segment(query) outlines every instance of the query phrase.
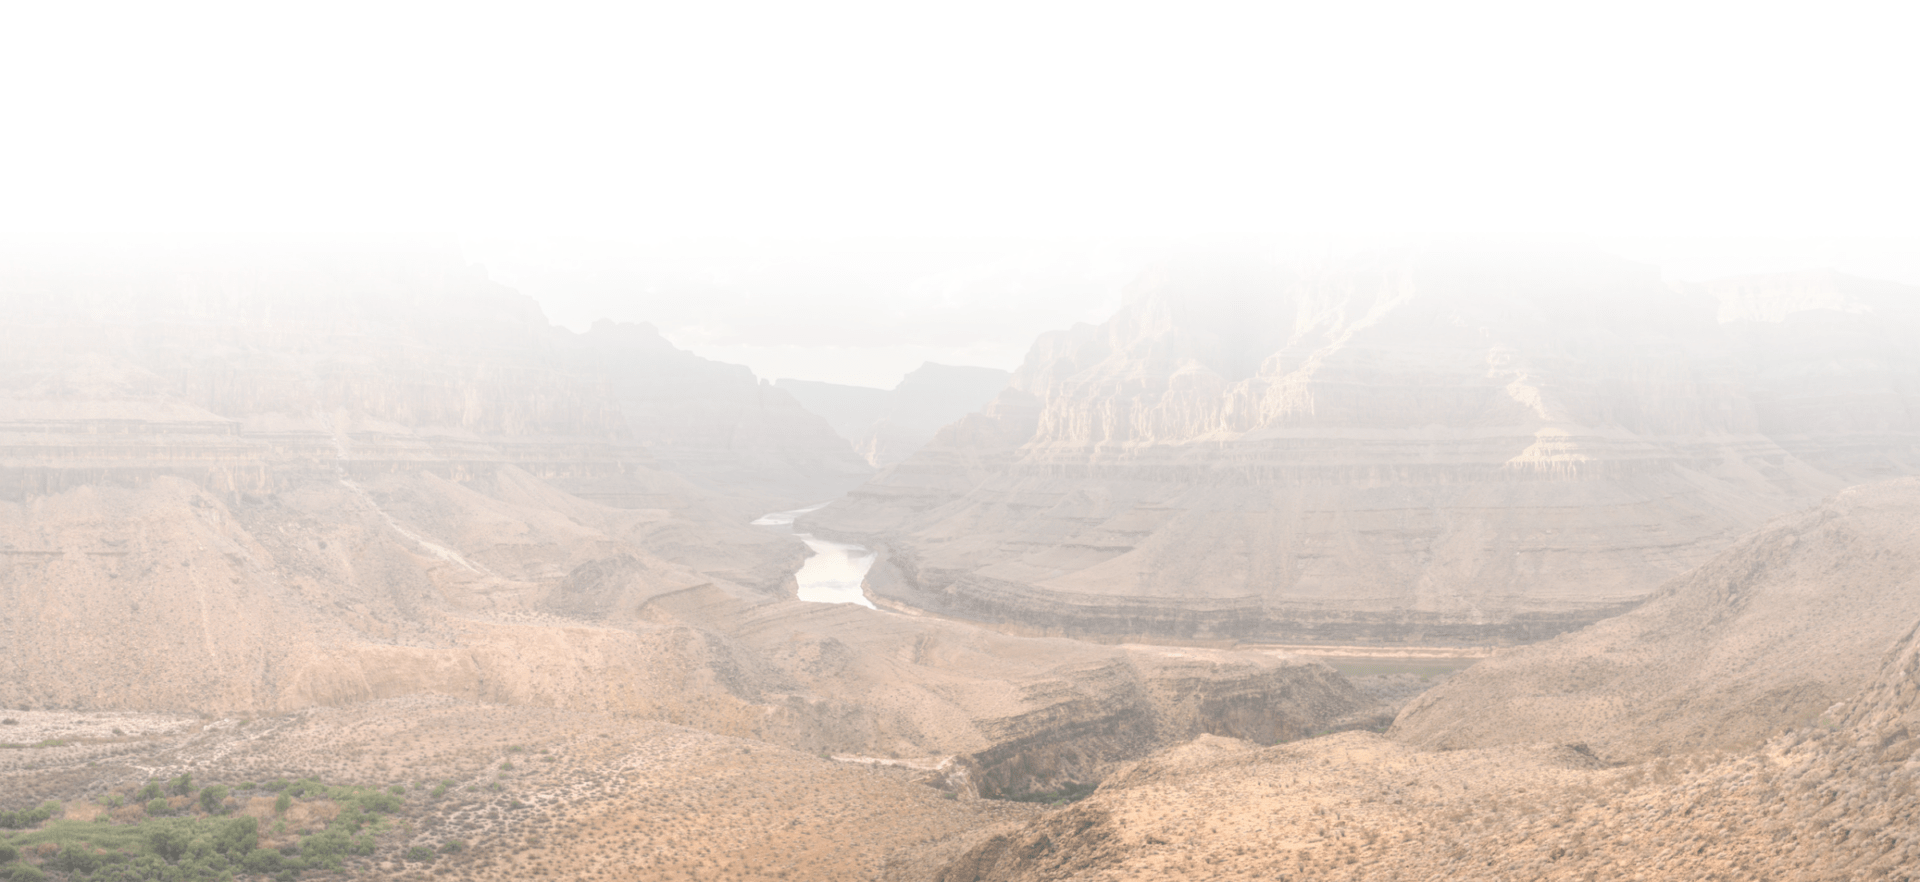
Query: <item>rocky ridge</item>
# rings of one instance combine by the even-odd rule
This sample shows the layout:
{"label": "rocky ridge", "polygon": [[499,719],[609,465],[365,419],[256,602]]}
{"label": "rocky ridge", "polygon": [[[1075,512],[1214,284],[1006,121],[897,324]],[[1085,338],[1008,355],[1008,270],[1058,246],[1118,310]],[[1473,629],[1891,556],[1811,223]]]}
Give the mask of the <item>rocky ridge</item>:
{"label": "rocky ridge", "polygon": [[[1630,878],[1836,880],[1920,878],[1920,737],[1920,623],[1911,623],[1878,652],[1839,646],[1831,662],[1868,672],[1841,701],[1769,738],[1732,747],[1694,743],[1656,759],[1608,763],[1585,743],[1538,742],[1434,751],[1368,733],[1348,733],[1272,748],[1208,736],[1162,752],[1110,778],[1090,799],[1014,828],[991,832],[936,873],[939,882],[1035,882],[1039,880],[1276,879],[1548,879]],[[1550,710],[1525,700],[1499,720],[1541,738],[1557,737]],[[1436,709],[1459,697],[1442,688],[1425,706]],[[1711,727],[1718,717],[1710,696],[1698,724]],[[1623,733],[1634,721],[1611,720],[1609,733]]]}
{"label": "rocky ridge", "polygon": [[1440,749],[1533,743],[1584,743],[1606,760],[1638,759],[1708,747],[1748,747],[1782,730],[1809,725],[1831,706],[1866,689],[1878,672],[1881,651],[1904,634],[1920,612],[1920,479],[1903,478],[1848,489],[1818,507],[1777,521],[1743,539],[1708,563],[1669,584],[1633,611],[1542,643],[1501,651],[1415,700],[1400,714],[1392,734],[1410,743]]}

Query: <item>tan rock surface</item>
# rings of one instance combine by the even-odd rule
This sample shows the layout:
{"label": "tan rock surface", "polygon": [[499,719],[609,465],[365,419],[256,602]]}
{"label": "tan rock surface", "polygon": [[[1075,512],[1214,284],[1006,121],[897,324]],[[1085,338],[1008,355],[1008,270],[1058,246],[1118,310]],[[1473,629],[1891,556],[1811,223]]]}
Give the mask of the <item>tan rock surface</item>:
{"label": "tan rock surface", "polygon": [[995,832],[941,869],[939,882],[1037,882],[1041,880],[1323,879],[1338,880],[1514,879],[1909,880],[1920,878],[1920,768],[1913,760],[1920,723],[1920,627],[1914,628],[1883,657],[1867,687],[1814,723],[1745,750],[1702,752],[1607,768],[1579,748],[1536,745],[1431,752],[1367,733],[1348,733],[1268,748],[1205,737],[1155,756],[1110,781],[1085,801],[1035,820],[1016,832]]}
{"label": "tan rock surface", "polygon": [[1631,612],[1540,644],[1503,651],[1461,673],[1407,706],[1394,726],[1394,737],[1436,748],[1483,747],[1497,744],[1586,743],[1605,759],[1632,759],[1700,748],[1752,745],[1785,728],[1806,725],[1832,705],[1864,689],[1877,673],[1881,652],[1920,617],[1920,479],[1905,478],[1848,489],[1817,508],[1775,522],[1741,540],[1712,561],[1663,588],[1653,599]]}
{"label": "tan rock surface", "polygon": [[[1748,530],[1868,476],[1908,473],[1918,466],[1920,386],[1906,381],[1920,361],[1894,344],[1920,334],[1910,309],[1914,291],[1891,286],[1836,337],[1828,311],[1770,306],[1780,322],[1721,321],[1714,291],[1667,287],[1653,269],[1589,255],[1452,257],[1409,253],[1375,255],[1314,269],[1185,265],[1143,278],[1112,321],[1043,336],[996,404],[945,429],[928,447],[798,525],[879,548],[885,556],[869,587],[884,601],[954,616],[1053,633],[1289,642],[1524,643],[1622,611],[1666,580],[1707,560]],[[1879,342],[1865,364],[1823,360],[1827,348],[1871,331]],[[1863,419],[1870,399],[1887,415],[1875,424],[1829,420],[1835,408]],[[1877,383],[1873,396],[1847,393],[1855,381]],[[1819,404],[1832,388],[1845,403]]]}

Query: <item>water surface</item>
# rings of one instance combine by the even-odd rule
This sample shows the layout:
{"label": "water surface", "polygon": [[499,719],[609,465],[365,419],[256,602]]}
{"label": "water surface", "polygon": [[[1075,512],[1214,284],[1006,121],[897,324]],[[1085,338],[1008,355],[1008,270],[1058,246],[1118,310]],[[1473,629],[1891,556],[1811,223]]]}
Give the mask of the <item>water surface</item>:
{"label": "water surface", "polygon": [[[865,596],[861,586],[865,576],[875,560],[875,555],[863,546],[818,539],[807,533],[793,533],[814,552],[794,575],[798,584],[798,598],[803,601],[827,603],[856,603],[871,608],[875,607]],[[785,529],[789,533],[797,516],[823,507],[827,502],[801,509],[770,513],[752,521],[753,525]]]}

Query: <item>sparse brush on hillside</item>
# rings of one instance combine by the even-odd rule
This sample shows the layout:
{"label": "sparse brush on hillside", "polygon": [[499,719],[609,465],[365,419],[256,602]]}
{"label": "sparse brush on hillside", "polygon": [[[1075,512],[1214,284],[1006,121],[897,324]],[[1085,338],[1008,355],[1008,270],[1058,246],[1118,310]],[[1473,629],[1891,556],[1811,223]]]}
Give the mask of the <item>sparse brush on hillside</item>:
{"label": "sparse brush on hillside", "polygon": [[[255,788],[236,790],[218,784],[199,790],[192,800],[176,808],[164,797],[154,797],[143,807],[97,815],[87,820],[65,817],[65,807],[53,801],[34,809],[0,813],[0,826],[20,832],[0,833],[0,880],[45,879],[51,882],[192,882],[235,879],[238,875],[289,880],[307,871],[342,871],[349,860],[371,856],[395,827],[388,817],[404,808],[403,798],[389,791],[370,787],[332,786],[310,779],[285,784],[276,803],[277,814],[300,818],[293,826],[282,821],[263,831],[259,814],[245,813],[230,818],[235,807],[229,796],[252,797]],[[125,797],[136,801],[158,787],[156,781]],[[121,793],[92,802],[105,805]],[[191,782],[184,773],[170,784]]]}

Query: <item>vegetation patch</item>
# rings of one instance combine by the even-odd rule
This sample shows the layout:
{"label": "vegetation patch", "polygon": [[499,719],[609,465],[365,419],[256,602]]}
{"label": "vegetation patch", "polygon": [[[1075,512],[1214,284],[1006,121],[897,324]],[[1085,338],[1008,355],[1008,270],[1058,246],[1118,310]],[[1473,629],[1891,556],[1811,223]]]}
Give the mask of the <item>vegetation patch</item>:
{"label": "vegetation patch", "polygon": [[[342,871],[353,859],[370,857],[393,825],[388,817],[404,809],[404,798],[386,788],[329,785],[313,779],[257,785],[195,787],[189,775],[163,782],[150,780],[143,788],[100,796],[95,805],[47,803],[35,808],[0,812],[0,882],[41,879],[50,882],[214,882],[246,878],[295,879],[314,871]],[[277,792],[273,814],[266,814],[267,797]],[[91,820],[74,819],[91,808],[95,813]]]}

